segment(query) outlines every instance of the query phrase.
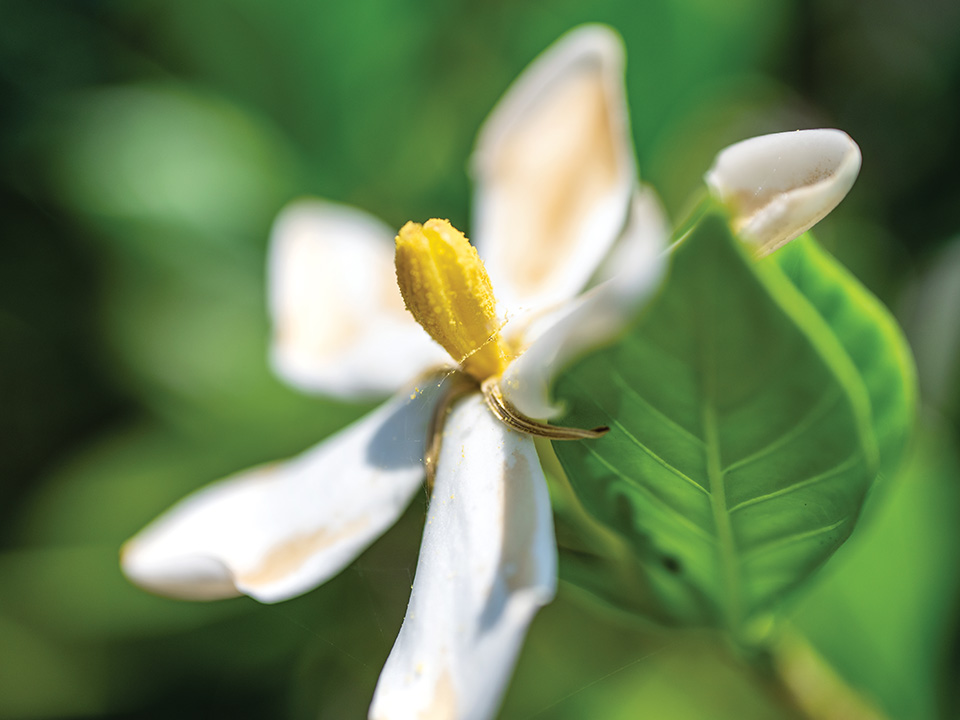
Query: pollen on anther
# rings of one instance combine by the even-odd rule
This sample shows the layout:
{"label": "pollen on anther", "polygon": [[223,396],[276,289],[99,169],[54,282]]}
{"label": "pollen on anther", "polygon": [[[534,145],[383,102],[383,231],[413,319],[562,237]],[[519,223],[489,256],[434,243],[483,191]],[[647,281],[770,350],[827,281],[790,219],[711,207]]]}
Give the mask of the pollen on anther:
{"label": "pollen on anther", "polygon": [[508,358],[508,351],[499,337],[500,323],[496,313],[496,303],[488,275],[475,249],[463,235],[445,220],[433,219],[422,225],[410,222],[402,227],[397,237],[395,261],[399,288],[407,309],[432,338],[445,349],[464,371],[478,380],[502,373]]}

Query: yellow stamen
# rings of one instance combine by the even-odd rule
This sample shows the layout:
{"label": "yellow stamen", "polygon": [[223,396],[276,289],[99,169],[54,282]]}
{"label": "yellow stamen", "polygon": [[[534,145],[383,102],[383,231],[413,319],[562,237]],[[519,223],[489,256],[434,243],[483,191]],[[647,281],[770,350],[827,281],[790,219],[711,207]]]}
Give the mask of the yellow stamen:
{"label": "yellow stamen", "polygon": [[465,236],[445,220],[431,219],[422,225],[411,222],[404,225],[397,237],[395,262],[399,287],[406,306],[420,325],[459,363],[464,371],[479,381],[500,374],[505,368],[508,361],[507,353],[499,335],[500,324],[496,314],[496,304],[490,281],[482,262]]}

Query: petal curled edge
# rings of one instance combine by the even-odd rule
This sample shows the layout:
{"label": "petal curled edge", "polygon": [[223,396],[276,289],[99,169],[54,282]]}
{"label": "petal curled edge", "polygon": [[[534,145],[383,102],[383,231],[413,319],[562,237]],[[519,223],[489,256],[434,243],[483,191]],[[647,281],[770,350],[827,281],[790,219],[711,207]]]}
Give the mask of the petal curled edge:
{"label": "petal curled edge", "polygon": [[773,134],[752,138],[730,146],[719,153],[705,179],[713,195],[734,210],[733,229],[746,241],[756,246],[760,255],[769,253],[808,230],[838,205],[853,185],[861,166],[861,155],[857,144],[843,131],[832,129],[815,129]]}
{"label": "petal curled edge", "polygon": [[628,224],[623,236],[598,274],[599,279],[608,278],[565,306],[532,325],[528,337],[532,338],[526,350],[508,366],[499,383],[505,399],[528,417],[548,419],[560,414],[563,408],[551,400],[551,388],[558,373],[579,356],[616,338],[637,315],[660,285],[666,266],[667,220],[653,190],[643,189],[635,195]]}
{"label": "petal curled edge", "polygon": [[271,355],[275,371],[285,380],[299,389],[350,399],[386,396],[426,369],[447,362],[446,355],[426,335],[405,308],[396,281],[393,257],[394,231],[371,216],[353,208],[319,200],[299,200],[282,210],[273,227],[268,268],[268,296],[273,328]]}
{"label": "petal curled edge", "polygon": [[492,416],[479,394],[458,402],[448,419],[411,598],[401,631],[380,677],[370,710],[370,720],[395,720],[429,718],[448,720],[484,720],[494,716],[501,702],[529,624],[537,610],[553,598],[556,590],[557,557],[549,495],[532,439],[507,428]]}
{"label": "petal curled edge", "polygon": [[475,180],[474,237],[502,306],[507,315],[568,300],[582,289],[623,227],[636,177],[623,78],[624,53],[620,38],[607,27],[590,25],[573,30],[547,49],[513,84],[480,130],[472,162]]}
{"label": "petal curled edge", "polygon": [[338,573],[397,519],[421,484],[424,474],[422,460],[429,420],[440,391],[435,377],[417,389],[409,388],[370,414],[306,452],[286,462],[260,467],[220,481],[185,498],[129,541],[122,550],[121,563],[125,574],[135,583],[155,593],[186,599],[215,599],[246,594],[266,603],[283,600],[307,591]]}

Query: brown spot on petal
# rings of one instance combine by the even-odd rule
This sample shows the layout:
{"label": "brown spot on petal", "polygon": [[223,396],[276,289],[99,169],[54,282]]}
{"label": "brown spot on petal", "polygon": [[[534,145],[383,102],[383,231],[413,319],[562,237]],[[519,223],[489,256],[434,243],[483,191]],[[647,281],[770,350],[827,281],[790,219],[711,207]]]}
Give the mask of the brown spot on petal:
{"label": "brown spot on petal", "polygon": [[444,670],[438,679],[434,689],[433,698],[430,705],[419,713],[418,720],[450,720],[457,717],[457,695],[452,679],[448,671]]}
{"label": "brown spot on petal", "polygon": [[832,163],[829,164],[823,161],[815,167],[811,169],[801,183],[802,186],[810,186],[816,184],[825,180],[832,176],[836,171],[836,164]]}
{"label": "brown spot on petal", "polygon": [[[318,242],[312,231],[306,230],[289,238],[282,265],[274,284],[279,290],[279,299],[274,314],[274,341],[284,351],[301,358],[303,362],[328,361],[347,351],[361,341],[370,323],[369,312],[376,311],[378,320],[389,318],[402,322],[408,319],[395,279],[391,252],[388,245],[383,253],[364,252],[350,264],[331,261],[336,255],[327,242]],[[373,280],[357,285],[355,275],[359,272]],[[371,292],[377,294],[371,303]]]}
{"label": "brown spot on petal", "polygon": [[500,266],[508,270],[515,285],[526,292],[535,293],[552,280],[559,267],[551,258],[564,259],[575,244],[589,213],[602,198],[614,189],[619,176],[619,157],[611,127],[612,110],[604,86],[604,78],[599,68],[588,68],[554,92],[519,125],[508,132],[492,167],[492,182],[499,184],[498,195],[502,198],[501,221],[491,232]]}
{"label": "brown spot on petal", "polygon": [[265,483],[274,482],[280,479],[279,472],[285,467],[285,463],[276,461],[263,464],[243,473],[245,481],[249,483]]}
{"label": "brown spot on petal", "polygon": [[323,550],[362,531],[369,523],[368,518],[362,518],[346,524],[332,531],[326,528],[322,528],[310,533],[298,535],[273,548],[256,568],[238,575],[237,582],[245,586],[252,587],[268,585],[276,582],[298,571],[308,559]]}
{"label": "brown spot on petal", "polygon": [[[779,197],[805,190],[830,179],[837,171],[839,166],[838,162],[822,160],[815,166],[807,170],[805,174],[791,177],[788,172],[786,181],[776,173],[771,174],[771,178],[777,181],[754,188],[739,188],[729,194],[730,201],[741,215],[751,216],[764,208]],[[750,218],[740,218],[740,225],[745,224]],[[772,166],[776,170],[776,165]]]}

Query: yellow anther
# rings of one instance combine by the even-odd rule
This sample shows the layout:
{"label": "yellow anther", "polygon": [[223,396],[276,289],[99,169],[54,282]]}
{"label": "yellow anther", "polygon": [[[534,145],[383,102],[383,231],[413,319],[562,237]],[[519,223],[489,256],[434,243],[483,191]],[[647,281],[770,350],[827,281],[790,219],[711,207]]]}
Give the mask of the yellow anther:
{"label": "yellow anther", "polygon": [[422,225],[411,222],[404,225],[397,237],[395,259],[398,284],[406,306],[420,325],[459,363],[464,371],[479,381],[502,373],[507,363],[506,353],[499,336],[499,323],[491,283],[481,260],[465,236],[445,220],[431,219]]}

